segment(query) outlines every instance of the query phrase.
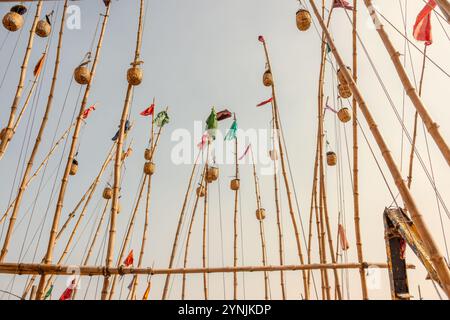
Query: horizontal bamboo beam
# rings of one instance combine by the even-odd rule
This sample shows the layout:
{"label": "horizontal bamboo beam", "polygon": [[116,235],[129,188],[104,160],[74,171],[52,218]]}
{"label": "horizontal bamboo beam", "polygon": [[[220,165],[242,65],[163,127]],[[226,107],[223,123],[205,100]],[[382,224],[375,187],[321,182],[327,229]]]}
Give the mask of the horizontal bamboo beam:
{"label": "horizontal bamboo beam", "polygon": [[[373,268],[388,269],[387,263],[371,263],[365,262],[361,264],[357,263],[333,264],[315,264],[293,265],[269,266],[249,266],[227,267],[205,268],[183,268],[165,269],[143,268],[128,268],[122,267],[108,268],[101,266],[81,266],[67,265],[12,263],[4,263],[0,264],[0,274],[9,274],[24,275],[43,274],[66,275],[75,274],[83,276],[99,276],[122,275],[134,274],[139,275],[155,275],[180,274],[226,273],[245,272],[293,271],[304,270],[339,269],[348,269]],[[415,269],[414,265],[408,264],[407,269]]]}

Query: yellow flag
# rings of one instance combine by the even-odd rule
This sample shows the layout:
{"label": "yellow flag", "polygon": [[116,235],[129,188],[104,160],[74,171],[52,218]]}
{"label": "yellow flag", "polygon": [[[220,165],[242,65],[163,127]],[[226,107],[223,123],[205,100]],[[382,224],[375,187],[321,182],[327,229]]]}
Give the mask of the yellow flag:
{"label": "yellow flag", "polygon": [[142,300],[148,300],[148,298],[150,291],[151,283],[149,282],[145,292],[143,296]]}

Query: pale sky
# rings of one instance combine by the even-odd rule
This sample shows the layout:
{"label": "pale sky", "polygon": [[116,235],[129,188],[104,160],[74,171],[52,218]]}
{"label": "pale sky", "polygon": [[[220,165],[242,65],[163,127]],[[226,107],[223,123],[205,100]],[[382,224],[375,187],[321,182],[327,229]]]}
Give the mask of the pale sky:
{"label": "pale sky", "polygon": [[[191,131],[196,144],[201,136],[194,136],[194,121],[205,121],[212,105],[236,112],[240,129],[269,129],[271,114],[268,106],[257,109],[255,105],[271,96],[261,80],[265,65],[264,54],[258,35],[264,35],[268,44],[277,91],[278,102],[300,208],[300,215],[307,233],[317,129],[317,90],[320,60],[320,38],[313,25],[307,32],[299,32],[294,22],[299,3],[293,0],[163,1],[149,1],[142,50],[144,82],[136,88],[130,118],[136,122],[127,142],[133,141],[134,154],[127,161],[122,190],[122,212],[119,216],[116,246],[116,257],[132,210],[144,162],[143,154],[149,135],[149,120],[138,115],[156,97],[158,111],[168,105],[171,122],[164,128],[155,158],[157,170],[152,180],[150,223],[144,266],[167,267],[177,222],[192,166],[174,164],[171,157],[179,128]],[[125,74],[134,56],[139,1],[113,1],[100,61],[88,104],[99,103],[82,133],[78,158],[80,165],[78,175],[70,178],[61,221],[61,225],[97,174],[109,150],[120,119],[127,86]],[[59,161],[65,162],[68,147],[59,149],[50,161],[42,181],[42,174],[30,185],[21,206],[7,261],[39,262],[45,252],[62,172],[55,176]],[[102,1],[86,1],[73,2],[81,8],[81,30],[65,30],[60,73],[52,111],[35,164],[35,169],[50,148],[53,137],[59,138],[71,122],[73,111],[78,109],[79,84],[70,86],[72,73],[91,46],[99,15],[104,9]],[[386,262],[382,212],[393,201],[367,145],[360,132],[360,205],[363,248],[366,262]],[[28,158],[45,108],[54,61],[58,33],[54,31],[47,65],[43,74],[44,84],[38,89],[0,166],[0,215],[4,212],[17,191],[18,180]],[[328,206],[335,243],[339,210],[345,217],[349,241],[348,262],[357,262],[354,232],[352,194],[347,148],[351,158],[351,124],[341,125],[331,113],[327,113],[325,123],[330,148],[337,151],[341,167],[326,168]],[[220,181],[211,185],[209,216],[209,264],[212,268],[233,265],[233,194],[228,187],[234,173],[234,164],[220,165]],[[401,149],[402,130],[363,50],[359,45],[359,85],[370,109],[403,174],[406,179],[410,146],[405,138],[402,162]],[[1,127],[5,125],[17,83],[35,4],[29,4],[23,31],[10,34],[0,28],[0,78]],[[254,214],[256,205],[251,165],[240,165],[243,247],[239,246],[239,265],[261,265],[261,255],[258,224]],[[387,54],[361,2],[359,13],[359,33],[398,111],[402,113],[403,89]],[[425,73],[423,100],[445,139],[450,140],[450,111],[446,94],[450,86],[449,77],[428,61]],[[435,194],[416,158],[412,192],[442,252],[446,255]],[[75,246],[65,264],[80,264],[104,203],[100,193],[112,176],[110,166],[101,182],[79,230]],[[268,214],[265,222],[269,264],[278,265],[278,242],[272,175],[261,177],[262,203]],[[428,49],[429,57],[449,74],[449,24],[432,16],[434,43]],[[338,48],[347,63],[351,64],[351,25],[341,8],[333,14],[331,29]],[[411,295],[418,299],[418,285],[425,299],[439,298],[422,267],[409,248],[406,261],[418,267],[408,272]],[[432,139],[428,137],[433,170],[438,189],[445,202],[450,197],[450,171]],[[282,189],[282,208],[286,264],[298,264],[298,257],[284,189]],[[264,297],[263,273],[254,273],[239,277],[239,298],[260,299]],[[232,298],[233,275],[210,275],[210,299]],[[201,267],[201,220],[204,208],[200,205],[190,247],[189,267]],[[400,8],[405,1],[376,1],[379,10],[400,30],[404,29]],[[361,295],[358,271],[350,271],[345,279],[345,298],[359,299]],[[286,273],[288,299],[298,299],[303,291],[299,271]],[[0,288],[21,295],[27,277],[0,276]],[[394,195],[398,193],[363,117],[361,123]],[[390,299],[388,273],[382,269],[379,289],[368,290],[370,299]],[[143,202],[139,211],[130,246],[138,257],[144,218]],[[415,17],[423,6],[423,0],[408,1],[406,34],[411,39]],[[202,275],[188,276],[187,298],[203,298]],[[334,108],[335,77],[331,65],[327,63],[325,94]],[[102,277],[96,292],[97,279],[82,278],[80,299],[89,286],[87,298],[99,297]],[[36,38],[26,82],[30,80],[31,71],[46,46],[46,39]],[[154,276],[150,299],[161,299],[165,276]],[[419,123],[418,151],[429,169],[429,162],[421,122]],[[270,274],[271,298],[280,300],[279,272]],[[386,29],[398,50],[404,54],[404,39],[388,24]],[[406,128],[411,132],[414,109],[407,97],[404,111]],[[169,298],[178,300],[181,295],[181,276],[174,276]],[[422,58],[420,53],[411,45],[411,55],[416,79],[419,75]],[[44,14],[59,6],[57,22],[53,27],[58,31],[62,2],[47,1],[44,6]],[[58,299],[66,285],[67,277],[57,277],[52,299]],[[126,298],[129,276],[118,283],[115,298]],[[99,254],[100,240],[89,264],[104,265],[104,258]],[[58,259],[69,236],[68,231],[57,244],[54,260]],[[337,174],[341,169],[343,198],[339,206]],[[313,262],[319,263],[316,236],[314,232]],[[144,275],[139,281],[138,298],[142,297],[146,280]],[[449,231],[449,218],[441,208],[444,230]],[[179,248],[184,248],[187,228],[184,224]],[[46,221],[35,253],[41,223],[46,215]],[[0,4],[1,15],[5,14],[12,4]],[[224,134],[231,121],[227,120],[219,125]],[[315,272],[316,285],[320,296],[320,274]],[[182,258],[177,251],[176,267],[183,266]],[[193,202],[191,198],[186,213],[190,218]],[[407,72],[413,75],[407,51]],[[40,182],[44,185],[35,202]],[[99,240],[104,238],[106,221]],[[412,40],[421,49],[424,44]],[[1,300],[9,297],[0,293]],[[4,230],[0,237],[3,244]]]}

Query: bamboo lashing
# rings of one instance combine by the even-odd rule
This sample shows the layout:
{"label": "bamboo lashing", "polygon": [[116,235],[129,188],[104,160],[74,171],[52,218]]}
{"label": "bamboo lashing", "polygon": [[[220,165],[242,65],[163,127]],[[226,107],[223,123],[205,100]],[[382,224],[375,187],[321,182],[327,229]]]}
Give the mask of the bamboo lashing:
{"label": "bamboo lashing", "polygon": [[12,138],[15,121],[15,114],[21,98],[23,92],[27,69],[33,46],[35,34],[35,30],[41,14],[43,4],[43,0],[39,0],[37,4],[36,11],[31,28],[27,46],[21,68],[19,80],[16,92],[12,104],[11,111],[6,129],[6,131],[10,133],[5,135],[12,135],[9,137],[4,137],[0,142],[0,160],[2,159],[4,154],[6,150],[7,145]]}
{"label": "bamboo lashing", "polygon": [[35,142],[22,178],[13,211],[10,220],[0,255],[0,262],[3,262],[6,256],[17,216],[18,212],[26,187],[28,177],[30,173],[43,136],[50,112],[52,108],[54,93],[56,88],[56,84],[59,72],[62,44],[65,22],[65,13],[68,6],[68,0],[65,0],[64,7],[61,19],[61,24],[60,28],[54,68],[52,81],[48,98],[43,118]]}
{"label": "bamboo lashing", "polygon": [[[113,263],[114,248],[116,232],[116,218],[118,209],[119,189],[121,172],[120,174],[121,167],[122,147],[124,139],[125,125],[128,117],[131,97],[133,87],[129,82],[128,86],[120,122],[120,126],[116,152],[114,175],[113,195],[112,202],[110,225],[109,238],[107,248],[106,260],[105,264],[107,267],[111,267]],[[144,6],[144,0],[140,0],[139,18],[134,63],[136,65],[140,59],[140,54],[142,41]],[[105,276],[101,295],[102,301],[107,299],[109,287],[109,276]]]}
{"label": "bamboo lashing", "polygon": [[450,166],[450,149],[439,130],[439,126],[430,116],[426,107],[408,76],[400,60],[400,53],[395,48],[384,28],[384,27],[380,20],[371,0],[363,0],[368,10],[370,15],[376,24],[376,29],[386,49],[389,54],[404,88],[411,101],[426,127],[431,136],[447,162]]}
{"label": "bamboo lashing", "polygon": [[421,213],[403,179],[401,173],[396,164],[367,106],[359,89],[347,69],[339,53],[329,32],[319,14],[317,8],[312,0],[309,1],[320,24],[326,35],[333,54],[346,79],[350,86],[353,94],[355,95],[359,106],[370,128],[372,134],[378,146],[393,178],[400,194],[423,241],[425,249],[434,265],[444,290],[449,298],[450,296],[450,272],[445,260],[438,247],[432,235],[428,229]]}
{"label": "bamboo lashing", "polygon": [[[353,146],[353,196],[354,218],[355,235],[358,260],[359,264],[364,261],[364,257],[363,253],[360,223],[359,204],[359,177],[358,136],[358,112],[357,99],[353,95],[352,102],[352,124]],[[357,41],[357,28],[358,22],[357,20],[358,0],[353,0],[353,17],[352,34],[353,78],[355,83],[357,83],[358,75],[358,64]],[[367,300],[369,299],[365,272],[361,267],[359,271],[360,276],[361,288],[363,300]]]}

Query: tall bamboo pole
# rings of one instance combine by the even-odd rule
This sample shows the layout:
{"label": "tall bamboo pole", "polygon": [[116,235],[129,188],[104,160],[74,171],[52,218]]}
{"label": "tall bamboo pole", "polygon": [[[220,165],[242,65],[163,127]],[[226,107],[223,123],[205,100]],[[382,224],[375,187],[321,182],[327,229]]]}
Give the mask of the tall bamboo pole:
{"label": "tall bamboo pole", "polygon": [[[89,96],[92,83],[95,76],[96,69],[100,55],[100,53],[108,20],[110,8],[110,2],[107,3],[101,30],[93,63],[91,70],[91,76],[87,84],[78,117],[75,125],[68,157],[64,173],[62,179],[54,216],[44,263],[49,263],[52,261],[55,242],[58,230],[59,222],[62,211],[66,191],[68,183],[69,175],[74,158],[78,141],[78,137],[83,121],[83,116]],[[41,278],[38,287],[36,296],[39,301],[42,297],[46,278],[45,273]]]}
{"label": "tall bamboo pole", "polygon": [[439,126],[430,116],[426,107],[408,76],[400,60],[400,53],[395,48],[384,28],[384,27],[380,20],[371,0],[363,0],[371,16],[376,24],[376,29],[386,49],[389,54],[406,92],[425,125],[429,133],[449,165],[450,165],[450,149],[439,130]]}
{"label": "tall bamboo pole", "polygon": [[[203,268],[207,268],[207,229],[208,215],[207,217],[208,209],[208,187],[209,183],[206,178],[205,187],[204,203],[203,220],[202,245],[202,264]],[[207,274],[203,272],[203,277],[204,299],[208,301],[208,291]],[[209,166],[208,162],[209,160],[210,144],[210,140],[208,139],[206,160],[205,173],[206,177],[208,174]]]}
{"label": "tall bamboo pole", "polygon": [[[275,81],[272,81],[272,86],[271,84],[273,103],[272,103],[274,118],[275,126],[278,137],[278,143],[280,154],[281,165],[282,173],[284,179],[285,187],[287,195],[289,210],[290,215],[295,235],[298,256],[301,264],[304,264],[303,254],[302,251],[299,233],[293,207],[291,194],[289,182],[286,172],[286,165],[284,159],[284,155],[283,146],[281,138],[280,122],[279,117],[275,86]],[[302,271],[304,290],[304,297],[307,301],[309,298],[309,292],[307,282],[307,275],[306,271]],[[267,63],[269,71],[273,75],[269,56],[266,42],[264,40],[263,44]]]}
{"label": "tall bamboo pole", "polygon": [[[130,83],[128,85],[126,96],[120,122],[120,126],[118,140],[118,144],[116,152],[114,176],[113,196],[110,225],[109,237],[107,249],[106,261],[105,263],[108,268],[112,266],[113,262],[114,247],[116,232],[116,219],[118,206],[120,178],[122,147],[124,139],[125,126],[128,116],[130,104],[130,100],[133,87]],[[139,19],[137,35],[135,55],[133,64],[136,65],[139,63],[142,40],[144,5],[144,0],[140,0],[140,4]],[[109,287],[109,275],[105,275],[102,290],[102,301],[107,299]]]}
{"label": "tall bamboo pole", "polygon": [[[30,178],[28,180],[25,185],[25,189],[30,184],[32,180],[34,180],[53,154],[62,141],[67,137],[70,131],[74,126],[74,124],[73,124],[69,126],[69,127],[57,141],[50,150],[41,163]],[[14,206],[16,199],[14,199],[10,204],[0,220],[0,224],[2,224],[6,218],[10,211]]]}
{"label": "tall bamboo pole", "polygon": [[[197,157],[194,163],[188,184],[179,218],[174,240],[168,268],[172,268],[175,259],[175,255],[177,248],[180,234],[188,201],[190,192],[192,188],[192,184],[197,166],[198,164],[198,160],[201,154],[201,150],[199,150]],[[162,300],[165,300],[167,297],[170,279],[170,275],[167,275],[165,282],[163,291]]]}
{"label": "tall bamboo pole", "polygon": [[[233,266],[237,268],[238,262],[238,251],[237,247],[238,241],[238,206],[239,192],[239,188],[237,188],[234,193],[235,193],[234,198],[234,203],[233,236],[233,240],[234,238],[233,245]],[[238,141],[237,136],[234,137],[235,141],[234,145],[235,149],[235,179],[239,181],[239,175],[238,152]],[[237,301],[238,291],[238,282],[237,271],[233,275],[233,299]],[[236,121],[236,114],[234,114],[234,121]]]}
{"label": "tall bamboo pole", "polygon": [[[354,217],[354,221],[356,244],[358,258],[358,262],[361,263],[364,261],[361,232],[360,224],[359,203],[359,165],[358,148],[359,150],[358,141],[358,112],[357,99],[353,95],[352,104],[353,115],[352,120],[353,148],[353,195]],[[358,62],[357,39],[357,30],[358,22],[357,18],[358,8],[358,0],[354,0],[353,5],[353,24],[352,31],[353,71],[353,78],[355,83],[357,83],[358,77]],[[363,268],[360,268],[359,272],[360,276],[362,295],[364,301],[369,299],[366,280],[365,272]]]}
{"label": "tall bamboo pole", "polygon": [[369,126],[373,136],[379,148],[393,178],[400,194],[423,241],[426,252],[428,253],[437,273],[442,286],[448,297],[450,297],[450,272],[445,260],[438,247],[431,233],[428,229],[417,206],[415,201],[406,185],[398,168],[368,108],[359,89],[355,83],[351,75],[345,67],[345,64],[338,51],[330,34],[318,12],[317,8],[312,0],[309,1],[320,24],[326,35],[334,56],[346,79],[349,84],[353,94],[355,95],[359,106]]}
{"label": "tall bamboo pole", "polygon": [[[145,174],[141,184],[139,188],[139,192],[136,204],[133,210],[133,211],[127,231],[117,262],[117,266],[120,266],[124,257],[129,241],[130,241],[131,233],[133,229],[135,221],[136,215],[138,211],[140,203],[143,193],[145,185],[149,176]],[[108,298],[110,300],[113,298],[115,291],[117,276],[114,276],[112,282],[111,287]]]}
{"label": "tall bamboo pole", "polygon": [[25,170],[21,182],[12,214],[10,220],[2,249],[0,255],[0,262],[3,262],[6,256],[17,216],[21,201],[23,197],[30,172],[32,168],[35,157],[38,151],[49,116],[52,107],[54,94],[56,88],[56,84],[59,71],[60,60],[65,21],[65,13],[68,6],[68,0],[65,0],[64,4],[64,8],[62,13],[58,44],[57,46],[55,63],[51,85],[46,107],[36,140]]}
{"label": "tall bamboo pole", "polygon": [[[407,178],[408,188],[411,188],[413,172],[413,162],[416,144],[417,138],[418,117],[418,113],[416,110],[414,118],[413,137],[413,139],[411,147],[410,158],[408,176]],[[425,74],[426,60],[427,45],[425,45],[424,48],[423,60],[421,73],[419,87],[419,96],[423,95],[422,94],[424,75]]]}
{"label": "tall bamboo pole", "polygon": [[33,22],[29,34],[28,42],[23,61],[21,67],[19,81],[13,101],[11,107],[11,111],[4,135],[0,142],[0,160],[1,160],[6,150],[7,145],[12,138],[14,134],[15,113],[16,113],[23,92],[27,69],[33,46],[35,34],[35,30],[41,14],[43,4],[43,0],[39,0],[37,4],[36,10]]}
{"label": "tall bamboo pole", "polygon": [[[200,198],[199,193],[196,193],[196,197],[194,205],[192,212],[192,215],[189,224],[188,232],[186,240],[185,250],[184,251],[183,268],[187,268],[188,257],[189,247],[194,221],[195,216],[198,205],[199,199]],[[186,284],[186,274],[183,274],[182,281],[182,286],[181,299],[184,300],[185,298],[186,288],[185,290]],[[203,169],[200,181],[200,188],[202,188],[205,181],[206,171],[206,163]]]}

